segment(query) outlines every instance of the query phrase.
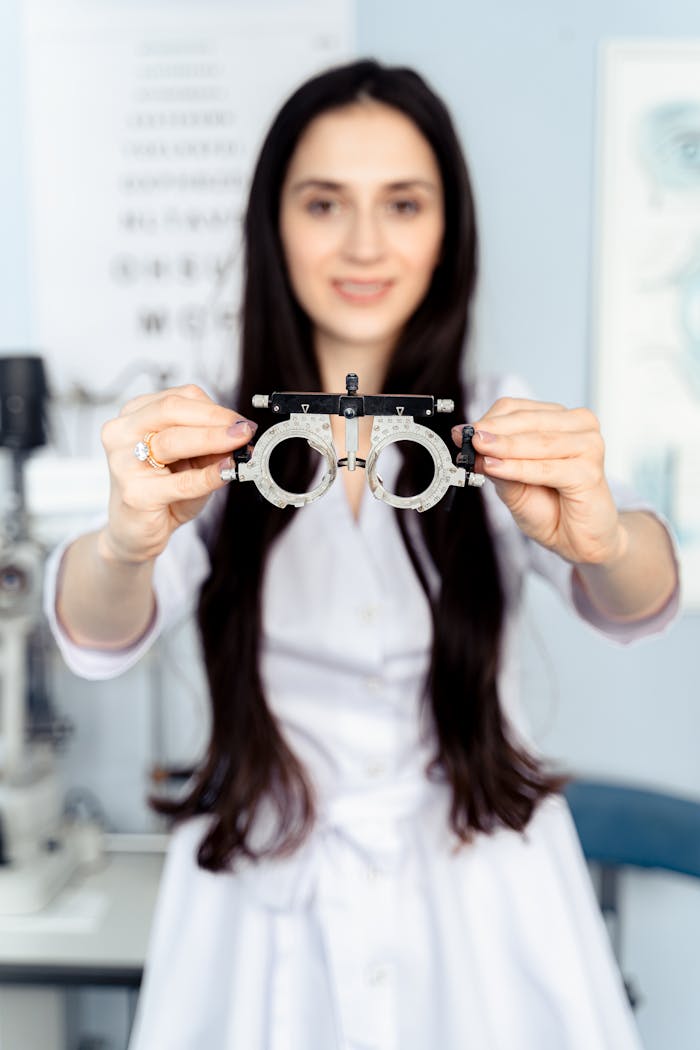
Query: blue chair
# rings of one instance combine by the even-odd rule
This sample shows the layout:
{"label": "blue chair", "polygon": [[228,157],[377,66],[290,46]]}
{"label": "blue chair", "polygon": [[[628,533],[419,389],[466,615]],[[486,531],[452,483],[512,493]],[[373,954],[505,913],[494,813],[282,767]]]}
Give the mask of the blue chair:
{"label": "blue chair", "polygon": [[[700,802],[659,792],[618,784],[581,779],[571,781],[564,793],[570,807],[585,856],[600,872],[598,897],[602,912],[607,922],[617,962],[621,965],[621,936],[619,900],[621,871],[627,867],[657,869],[684,874],[700,879]],[[640,997],[629,981],[625,980],[628,997],[633,1007],[637,1005]]]}

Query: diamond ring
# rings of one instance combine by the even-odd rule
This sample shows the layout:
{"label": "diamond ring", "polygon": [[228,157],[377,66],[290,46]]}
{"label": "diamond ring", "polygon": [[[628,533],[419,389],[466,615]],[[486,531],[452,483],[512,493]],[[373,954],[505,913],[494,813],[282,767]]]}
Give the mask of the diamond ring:
{"label": "diamond ring", "polygon": [[153,468],[157,470],[162,470],[166,468],[166,464],[159,461],[153,456],[150,443],[151,439],[155,436],[155,432],[149,432],[134,446],[133,453],[138,460],[142,462],[146,462]]}

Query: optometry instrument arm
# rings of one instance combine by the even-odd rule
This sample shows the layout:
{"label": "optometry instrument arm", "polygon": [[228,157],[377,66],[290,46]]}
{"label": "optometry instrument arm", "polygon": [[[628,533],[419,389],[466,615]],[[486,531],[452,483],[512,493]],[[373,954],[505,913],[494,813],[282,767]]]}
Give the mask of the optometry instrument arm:
{"label": "optometry instrument arm", "polygon": [[[475,467],[476,453],[472,441],[475,431],[474,427],[470,425],[464,425],[462,428],[461,443],[460,451],[457,453],[455,461],[456,465],[464,468],[469,480],[468,484],[481,486],[484,482],[484,476],[475,474]],[[471,481],[472,476],[480,478],[479,482]]]}

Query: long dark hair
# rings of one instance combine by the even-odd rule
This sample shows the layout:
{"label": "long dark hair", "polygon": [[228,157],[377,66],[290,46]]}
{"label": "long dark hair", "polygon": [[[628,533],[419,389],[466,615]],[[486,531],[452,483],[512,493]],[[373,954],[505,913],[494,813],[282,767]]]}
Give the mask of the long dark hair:
{"label": "long dark hair", "polygon": [[[392,358],[385,381],[384,391],[433,393],[463,407],[470,401],[460,376],[475,277],[477,240],[472,192],[464,159],[449,115],[443,103],[414,71],[364,60],[330,70],[305,83],[283,106],[266,137],[254,174],[245,222],[246,264],[242,334],[242,363],[236,406],[259,424],[259,435],[270,425],[269,413],[250,409],[253,394],[278,390],[320,390],[320,378],[314,354],[310,321],[292,294],[278,231],[280,190],[295,146],[312,119],[325,112],[369,99],[388,105],[409,117],[431,145],[440,167],[445,211],[444,243],[427,295],[406,324]],[[303,766],[287,744],[265,698],[259,667],[262,619],[261,582],[270,545],[299,511],[278,509],[259,498],[252,484],[231,484],[211,553],[211,574],[202,589],[198,614],[212,703],[212,727],[208,752],[182,800],[159,804],[159,809],[179,818],[205,812],[213,816],[197,857],[201,866],[218,871],[240,856],[258,857],[294,851],[314,824],[314,798]],[[423,562],[406,522],[412,511],[397,511],[402,537],[432,607],[434,641],[425,697],[431,707],[438,745],[427,775],[443,779],[451,786],[451,827],[462,840],[500,825],[523,830],[539,800],[561,785],[513,738],[496,695],[505,602],[499,569],[480,491],[459,492],[449,512],[440,505],[419,516],[423,540],[441,582],[437,595],[430,592]],[[306,448],[296,448],[276,471],[279,483],[296,492],[312,475],[311,456]],[[404,443],[397,491],[414,493],[426,487],[429,466]],[[276,816],[267,841],[253,844],[251,830],[263,806]],[[432,425],[450,447],[451,417],[435,416]]]}

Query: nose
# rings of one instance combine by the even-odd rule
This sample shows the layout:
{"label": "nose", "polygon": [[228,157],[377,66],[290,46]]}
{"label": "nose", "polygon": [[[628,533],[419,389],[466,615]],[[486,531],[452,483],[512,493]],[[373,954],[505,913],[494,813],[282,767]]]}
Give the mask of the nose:
{"label": "nose", "polygon": [[373,210],[358,208],[352,214],[349,220],[343,247],[345,256],[351,260],[366,263],[380,259],[384,252],[384,239],[380,220]]}

